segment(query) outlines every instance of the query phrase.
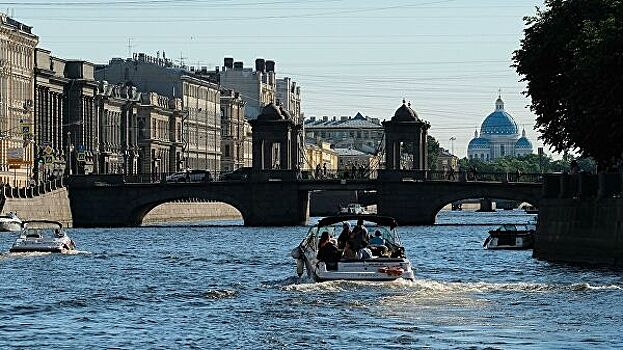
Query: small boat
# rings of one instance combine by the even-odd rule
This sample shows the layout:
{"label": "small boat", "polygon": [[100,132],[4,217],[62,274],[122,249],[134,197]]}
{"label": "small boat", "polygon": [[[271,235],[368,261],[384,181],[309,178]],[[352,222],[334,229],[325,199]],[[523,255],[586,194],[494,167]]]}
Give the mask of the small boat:
{"label": "small boat", "polygon": [[344,214],[348,215],[353,214],[369,214],[360,204],[356,203],[350,203],[345,207],[341,207],[338,213],[338,215],[342,215]]}
{"label": "small boat", "polygon": [[16,213],[12,212],[7,213],[7,214],[0,216],[0,231],[9,232],[18,232],[21,230],[22,220],[18,217]]}
{"label": "small boat", "polygon": [[501,226],[494,230],[489,231],[489,235],[483,245],[486,249],[531,249],[534,244],[534,235],[536,231],[536,224],[530,223],[524,225],[506,224]]}
{"label": "small boat", "polygon": [[66,253],[76,249],[74,242],[64,231],[61,223],[55,221],[39,220],[23,221],[21,234],[10,249],[10,252],[45,252]]}
{"label": "small boat", "polygon": [[[411,280],[415,279],[410,261],[405,255],[405,251],[398,234],[396,220],[390,217],[366,214],[345,214],[323,218],[317,225],[311,227],[306,237],[292,252],[292,257],[296,259],[298,275],[300,278],[306,268],[308,275],[316,281],[345,280],[389,281],[401,278]],[[371,254],[360,259],[347,259],[341,258],[342,252],[338,251],[337,261],[331,262],[319,261],[318,256],[320,239],[323,234],[333,236],[340,233],[344,222],[355,222],[364,219],[364,225],[368,230],[384,240],[384,244],[377,246],[370,244],[368,247]]]}

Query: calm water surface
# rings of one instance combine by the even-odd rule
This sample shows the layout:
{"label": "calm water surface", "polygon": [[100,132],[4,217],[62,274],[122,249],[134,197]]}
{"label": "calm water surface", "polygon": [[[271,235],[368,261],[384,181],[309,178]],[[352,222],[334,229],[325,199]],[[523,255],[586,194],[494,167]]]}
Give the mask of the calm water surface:
{"label": "calm water surface", "polygon": [[[15,238],[12,234],[0,233],[0,339],[0,348],[31,349],[37,348],[74,349],[88,348],[151,349],[172,348],[195,349],[217,348],[224,349],[403,349],[407,348],[540,349],[547,348],[590,349],[622,347],[620,332],[623,325],[623,270],[593,269],[553,264],[532,259],[530,251],[485,251],[481,243],[496,223],[525,223],[531,216],[517,212],[481,213],[442,212],[437,220],[444,225],[428,227],[402,227],[400,231],[408,253],[417,270],[416,282],[373,283],[297,281],[290,251],[305,235],[307,228],[248,228],[237,226],[238,222],[220,222],[220,226],[153,227],[120,229],[73,229],[68,231],[82,252],[74,255],[18,255],[6,253]],[[451,223],[486,224],[481,226],[458,226]]]}

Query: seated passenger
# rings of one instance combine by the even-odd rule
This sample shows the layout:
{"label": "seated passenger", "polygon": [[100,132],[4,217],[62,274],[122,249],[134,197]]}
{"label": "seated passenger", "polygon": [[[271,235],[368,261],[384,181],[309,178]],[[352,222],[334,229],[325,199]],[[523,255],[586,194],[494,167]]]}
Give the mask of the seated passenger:
{"label": "seated passenger", "polygon": [[338,247],[340,250],[344,250],[349,238],[351,232],[350,223],[344,221],[343,225],[343,229],[339,236],[337,241],[338,243]]}
{"label": "seated passenger", "polygon": [[363,220],[359,219],[355,228],[354,228],[349,236],[348,242],[351,247],[353,251],[357,252],[359,250],[368,246],[369,242],[368,243],[369,238],[367,229],[363,225]]}
{"label": "seated passenger", "polygon": [[375,237],[372,238],[369,243],[371,244],[369,245],[376,245],[378,246],[385,245],[385,241],[382,236],[382,234],[378,229],[375,233]]}
{"label": "seated passenger", "polygon": [[319,243],[318,250],[317,259],[326,263],[328,269],[333,269],[336,267],[336,263],[340,260],[341,256],[341,252],[337,247],[334,240],[330,237],[329,233],[325,231],[322,234]]}

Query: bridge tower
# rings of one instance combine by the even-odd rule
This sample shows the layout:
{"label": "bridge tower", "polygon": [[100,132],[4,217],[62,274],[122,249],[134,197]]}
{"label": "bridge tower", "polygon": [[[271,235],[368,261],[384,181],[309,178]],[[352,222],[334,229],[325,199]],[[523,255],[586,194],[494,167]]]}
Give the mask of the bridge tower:
{"label": "bridge tower", "polygon": [[255,120],[249,121],[252,127],[253,141],[253,161],[252,166],[254,171],[263,170],[295,170],[299,166],[300,150],[300,140],[301,126],[296,123],[287,111],[272,103],[264,107],[261,114]]}
{"label": "bridge tower", "polygon": [[[404,99],[401,107],[399,107],[390,121],[383,122],[385,137],[385,170],[426,170],[428,169],[427,148],[427,131],[430,127],[430,123],[420,120],[415,112]],[[403,155],[408,155],[412,161],[410,166],[406,169],[402,164],[404,160]]]}

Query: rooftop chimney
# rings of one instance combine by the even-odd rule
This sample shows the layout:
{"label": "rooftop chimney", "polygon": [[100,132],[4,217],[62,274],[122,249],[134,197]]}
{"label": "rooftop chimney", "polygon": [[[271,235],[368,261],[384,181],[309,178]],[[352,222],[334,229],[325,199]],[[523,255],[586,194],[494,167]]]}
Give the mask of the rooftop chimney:
{"label": "rooftop chimney", "polygon": [[243,62],[241,61],[236,61],[238,62],[234,62],[233,66],[234,70],[242,70],[243,68]]}
{"label": "rooftop chimney", "polygon": [[233,68],[234,60],[232,57],[225,57],[224,60],[224,65],[225,69],[231,69]]}
{"label": "rooftop chimney", "polygon": [[275,72],[275,62],[272,60],[266,60],[265,62],[266,72]]}
{"label": "rooftop chimney", "polygon": [[265,73],[266,69],[266,63],[264,59],[262,58],[257,58],[255,61],[255,67],[256,71],[260,72]]}

